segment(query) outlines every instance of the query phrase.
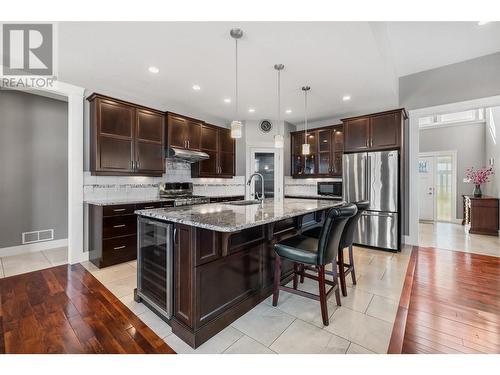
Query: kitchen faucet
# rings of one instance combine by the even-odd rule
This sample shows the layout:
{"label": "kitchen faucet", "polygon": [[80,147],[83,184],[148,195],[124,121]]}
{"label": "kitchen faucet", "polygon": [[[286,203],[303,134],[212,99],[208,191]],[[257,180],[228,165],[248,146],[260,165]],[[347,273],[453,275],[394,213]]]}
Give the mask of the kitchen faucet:
{"label": "kitchen faucet", "polygon": [[256,191],[254,194],[254,195],[261,203],[261,207],[265,206],[264,205],[265,196],[264,191],[264,178],[262,174],[255,172],[257,173],[253,173],[249,178],[247,182],[247,185],[250,186],[252,181],[253,177],[258,176],[260,177],[261,181],[261,189],[262,193],[260,197]]}

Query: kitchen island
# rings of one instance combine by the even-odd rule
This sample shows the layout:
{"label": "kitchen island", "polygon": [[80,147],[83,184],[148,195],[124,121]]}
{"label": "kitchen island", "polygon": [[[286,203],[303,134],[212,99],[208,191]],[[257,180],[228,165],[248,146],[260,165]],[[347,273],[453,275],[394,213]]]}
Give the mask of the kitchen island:
{"label": "kitchen island", "polygon": [[[322,223],[326,211],[343,203],[337,201],[284,198],[284,200],[267,200],[263,206],[259,203],[246,205],[242,202],[208,204],[185,207],[142,210],[135,211],[139,218],[139,238],[143,232],[144,240],[139,239],[139,255],[142,247],[145,252],[159,253],[162,246],[166,249],[166,256],[156,255],[144,261],[138,260],[138,290],[150,289],[145,293],[138,292],[136,300],[143,302],[171,325],[173,332],[191,346],[196,348],[254,307],[272,293],[274,265],[274,254],[273,247],[275,242]],[[165,261],[167,274],[159,283],[151,269]],[[282,266],[282,281],[288,281],[294,264],[284,262]],[[151,302],[145,295],[156,297],[160,296],[161,304]],[[155,285],[165,285],[166,289],[154,290]]]}

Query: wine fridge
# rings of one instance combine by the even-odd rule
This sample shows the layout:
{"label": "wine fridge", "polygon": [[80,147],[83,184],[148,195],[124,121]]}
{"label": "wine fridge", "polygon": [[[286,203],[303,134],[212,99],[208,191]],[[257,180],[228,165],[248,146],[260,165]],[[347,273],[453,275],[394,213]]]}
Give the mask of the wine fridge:
{"label": "wine fridge", "polygon": [[168,223],[146,218],[139,216],[137,228],[138,232],[137,277],[137,282],[136,301],[144,302],[165,318],[170,320],[172,313],[172,304],[173,292],[172,294],[173,272],[173,225]]}

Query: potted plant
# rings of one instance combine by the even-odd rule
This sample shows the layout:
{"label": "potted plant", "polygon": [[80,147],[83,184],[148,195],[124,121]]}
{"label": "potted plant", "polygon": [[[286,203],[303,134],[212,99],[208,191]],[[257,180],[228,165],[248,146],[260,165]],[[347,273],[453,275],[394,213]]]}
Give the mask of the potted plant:
{"label": "potted plant", "polygon": [[477,169],[474,169],[474,167],[468,168],[465,175],[469,183],[475,184],[473,192],[474,197],[481,197],[482,195],[481,189],[481,185],[489,181],[490,176],[494,174],[493,167],[485,167]]}

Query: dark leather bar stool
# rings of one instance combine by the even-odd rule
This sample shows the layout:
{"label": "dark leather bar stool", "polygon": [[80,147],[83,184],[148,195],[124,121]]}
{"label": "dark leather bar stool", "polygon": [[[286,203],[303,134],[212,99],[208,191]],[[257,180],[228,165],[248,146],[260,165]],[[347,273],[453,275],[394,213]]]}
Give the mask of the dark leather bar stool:
{"label": "dark leather bar stool", "polygon": [[[276,254],[275,262],[274,279],[273,306],[277,305],[280,290],[284,290],[288,292],[317,300],[320,302],[323,323],[326,327],[329,324],[327,306],[327,300],[334,291],[336,296],[337,305],[341,305],[338,283],[338,278],[334,276],[333,281],[325,279],[325,266],[336,259],[342,234],[346,223],[348,219],[356,214],[358,208],[353,204],[347,204],[340,207],[333,208],[327,213],[324,224],[318,238],[308,237],[301,235],[297,235],[277,243],[274,247]],[[285,258],[294,262],[293,279],[293,288],[281,285],[281,258]],[[319,287],[319,295],[303,291],[297,290],[299,274],[301,278],[306,277],[318,281]],[[312,267],[317,271],[317,275],[306,273],[305,266]],[[326,285],[332,286],[327,292]],[[333,271],[336,272],[336,266]]]}
{"label": "dark leather bar stool", "polygon": [[[335,276],[337,273],[340,280],[340,283],[343,296],[347,296],[346,277],[350,273],[353,284],[356,285],[356,280],[353,253],[353,241],[354,233],[356,229],[361,215],[369,206],[369,201],[360,201],[358,202],[354,202],[357,208],[357,212],[355,215],[348,219],[343,231],[339,246],[337,263],[339,268],[338,273],[336,270],[336,265],[334,261],[332,265],[332,271],[334,268],[336,272],[326,271],[326,274]],[[303,236],[315,238],[320,238],[322,227],[315,227],[302,233]],[[344,262],[344,250],[347,246],[348,248],[349,263]],[[303,282],[302,277],[300,282]]]}

